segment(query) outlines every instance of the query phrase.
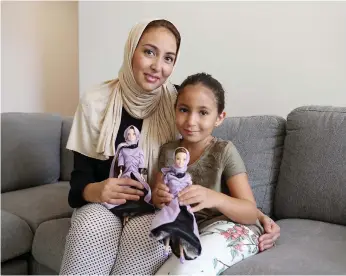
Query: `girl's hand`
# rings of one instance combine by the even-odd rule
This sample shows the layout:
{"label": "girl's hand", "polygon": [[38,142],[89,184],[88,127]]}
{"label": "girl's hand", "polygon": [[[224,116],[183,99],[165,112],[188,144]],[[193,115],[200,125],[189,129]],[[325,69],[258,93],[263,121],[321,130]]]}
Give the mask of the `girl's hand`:
{"label": "girl's hand", "polygon": [[218,201],[219,195],[219,193],[210,189],[204,187],[199,185],[191,185],[181,191],[178,196],[180,204],[183,205],[187,205],[198,204],[190,209],[192,212],[196,212],[205,208],[212,208],[216,207]]}
{"label": "girl's hand", "polygon": [[143,191],[139,190],[144,188],[140,182],[133,180],[129,178],[109,178],[101,182],[93,183],[89,184],[84,188],[83,195],[84,199],[89,202],[103,203],[104,202],[118,205],[126,203],[127,200],[133,200],[137,201],[140,197],[144,195]]}
{"label": "girl's hand", "polygon": [[164,204],[169,204],[173,198],[173,196],[169,191],[169,190],[168,186],[163,183],[157,183],[153,191],[152,196],[152,201],[155,207],[160,208],[160,209],[164,207],[166,205]]}
{"label": "girl's hand", "polygon": [[264,234],[260,236],[259,241],[259,247],[260,251],[263,251],[270,248],[274,246],[276,241],[279,238],[280,234],[280,228],[272,219],[267,216],[263,214],[263,215],[259,217],[259,219],[262,224],[264,228],[265,232]]}

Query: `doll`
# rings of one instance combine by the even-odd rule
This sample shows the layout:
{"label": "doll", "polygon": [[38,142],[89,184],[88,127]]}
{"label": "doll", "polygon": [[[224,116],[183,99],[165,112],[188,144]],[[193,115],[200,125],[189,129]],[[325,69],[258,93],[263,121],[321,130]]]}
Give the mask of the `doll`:
{"label": "doll", "polygon": [[201,245],[199,237],[198,229],[195,218],[190,206],[180,206],[178,200],[178,193],[186,187],[193,184],[192,182],[190,174],[186,172],[190,157],[188,150],[182,147],[178,147],[174,152],[173,156],[175,164],[167,168],[161,168],[164,175],[164,182],[169,188],[170,192],[174,197],[171,202],[156,213],[151,226],[150,237],[165,243],[164,255],[168,257],[168,249],[170,245],[174,254],[179,258],[181,263],[186,259],[190,260],[195,258],[201,254]]}
{"label": "doll", "polygon": [[144,167],[144,155],[142,149],[138,147],[138,143],[140,136],[140,132],[136,127],[131,125],[125,130],[124,134],[125,142],[118,145],[111,167],[109,177],[112,178],[116,174],[115,169],[116,160],[119,171],[118,178],[130,178],[143,184],[144,188],[144,195],[137,201],[127,200],[125,204],[117,205],[103,203],[112,213],[124,219],[123,223],[125,224],[128,220],[130,216],[152,212],[154,212],[154,206],[150,203],[151,199],[151,191],[150,187],[144,178],[144,174],[146,174],[146,170]]}

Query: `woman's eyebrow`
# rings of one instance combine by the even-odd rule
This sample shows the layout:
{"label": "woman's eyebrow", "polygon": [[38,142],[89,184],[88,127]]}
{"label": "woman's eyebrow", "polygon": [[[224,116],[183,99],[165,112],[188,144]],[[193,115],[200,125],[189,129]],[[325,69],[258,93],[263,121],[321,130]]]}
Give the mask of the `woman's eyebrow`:
{"label": "woman's eyebrow", "polygon": [[[159,51],[158,47],[152,44],[148,43],[143,45],[144,46],[148,46],[153,48],[157,51]],[[176,53],[172,52],[167,52],[167,54],[176,56]]]}

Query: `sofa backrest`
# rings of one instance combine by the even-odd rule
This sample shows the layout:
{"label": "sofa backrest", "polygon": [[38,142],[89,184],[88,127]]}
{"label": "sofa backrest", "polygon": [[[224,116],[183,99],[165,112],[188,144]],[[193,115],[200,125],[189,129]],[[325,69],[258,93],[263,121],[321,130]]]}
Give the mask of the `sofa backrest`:
{"label": "sofa backrest", "polygon": [[238,117],[226,118],[222,125],[215,130],[213,134],[225,140],[231,140],[238,150],[245,164],[248,173],[249,181],[255,196],[258,208],[268,215],[272,215],[272,210],[274,191],[277,181],[282,155],[285,130],[285,119],[277,116],[253,116],[251,117]]}
{"label": "sofa backrest", "polygon": [[71,177],[71,173],[73,169],[73,152],[69,150],[66,149],[67,142],[72,125],[73,119],[73,117],[64,117],[63,120],[62,124],[61,145],[61,150],[60,148],[61,156],[61,161],[60,166],[61,168],[60,177],[62,181],[69,181]]}
{"label": "sofa backrest", "polygon": [[52,183],[58,181],[60,172],[60,143],[62,119],[57,115],[33,113],[1,113],[1,192],[5,192]]}
{"label": "sofa backrest", "polygon": [[310,219],[346,225],[346,108],[309,106],[311,107],[301,107],[294,110],[288,115],[287,122],[287,135],[285,140],[282,164],[280,170],[278,185],[276,190],[275,199],[275,213],[278,218],[295,218]]}
{"label": "sofa backrest", "polygon": [[[271,215],[274,191],[277,180],[282,154],[285,131],[285,119],[277,116],[256,116],[252,117],[240,117],[226,118],[223,124],[214,131],[214,135],[223,139],[232,141],[239,151],[245,163],[249,176],[249,181],[253,189],[258,206],[264,212]],[[73,166],[73,156],[72,152],[65,149],[73,118],[69,117],[63,119],[61,150],[61,180],[69,181]]]}

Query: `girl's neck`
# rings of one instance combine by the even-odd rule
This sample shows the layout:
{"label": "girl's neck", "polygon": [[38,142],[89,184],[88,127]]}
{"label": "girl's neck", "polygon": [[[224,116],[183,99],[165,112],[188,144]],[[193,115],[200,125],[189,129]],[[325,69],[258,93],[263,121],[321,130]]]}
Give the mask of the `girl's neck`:
{"label": "girl's neck", "polygon": [[181,145],[182,146],[184,147],[189,151],[190,155],[190,160],[189,165],[192,164],[199,159],[214,137],[210,135],[209,136],[202,140],[198,142],[189,142],[183,139],[182,138]]}

